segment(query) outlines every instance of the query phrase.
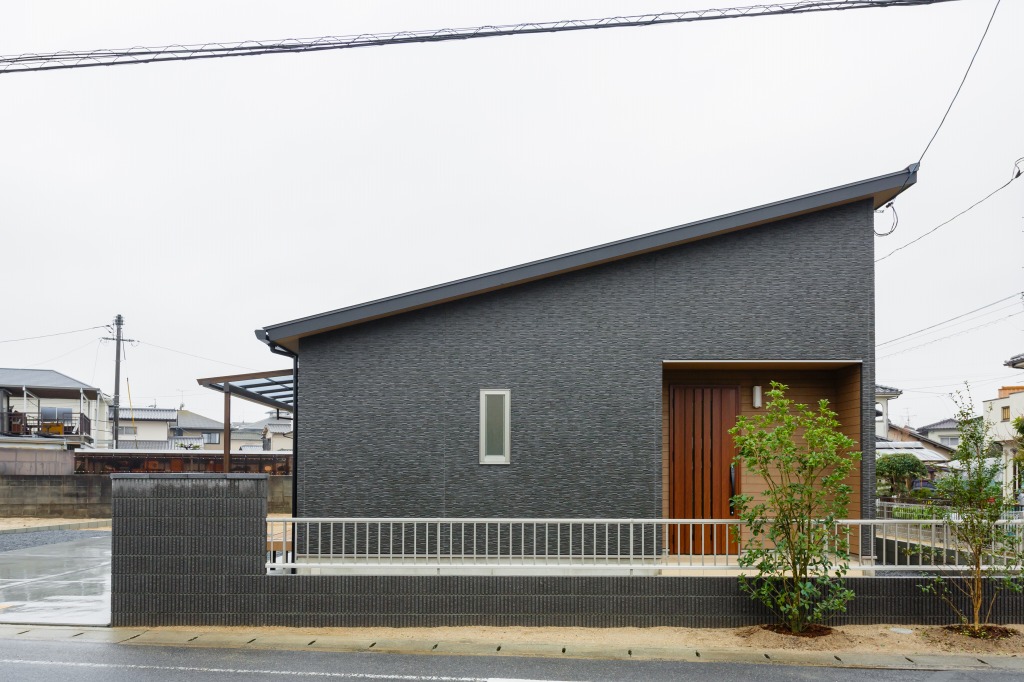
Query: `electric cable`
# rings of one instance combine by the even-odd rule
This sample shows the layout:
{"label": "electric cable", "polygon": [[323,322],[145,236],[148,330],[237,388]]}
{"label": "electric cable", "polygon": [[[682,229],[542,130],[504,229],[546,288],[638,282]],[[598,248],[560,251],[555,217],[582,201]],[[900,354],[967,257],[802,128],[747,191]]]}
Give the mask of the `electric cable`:
{"label": "electric cable", "polygon": [[1015,298],[1024,296],[1024,291],[1017,292],[1008,296],[975,309],[929,326],[890,340],[876,344],[876,348],[896,342],[954,321],[980,311],[986,309]]}
{"label": "electric cable", "polygon": [[258,371],[251,367],[244,366],[211,358],[205,357],[159,345],[149,342],[143,341],[139,341],[140,344],[150,346],[171,352],[195,358],[248,370],[253,371]]}
{"label": "electric cable", "polygon": [[297,39],[141,47],[0,56],[0,74],[102,66],[108,66],[296,52],[308,52],[415,43],[421,43],[584,30],[647,26],[713,20],[875,8],[904,7],[956,2],[961,0],[802,0],[798,2],[777,3],[725,8],[715,8],[590,19],[424,30]]}
{"label": "electric cable", "polygon": [[0,343],[11,343],[30,340],[33,340],[71,334],[98,329],[109,329],[109,325],[101,325],[92,327],[56,333],[37,336],[4,340],[0,340]]}
{"label": "electric cable", "polygon": [[1015,180],[1021,176],[1022,172],[1020,167],[1022,162],[1024,162],[1024,157],[1022,157],[1015,162],[1014,167],[1010,180],[997,188],[984,197],[950,218],[944,221],[935,227],[907,243],[895,249],[884,256],[875,260],[875,264],[883,261],[900,251],[928,236],[939,229],[967,213],[1008,187]]}

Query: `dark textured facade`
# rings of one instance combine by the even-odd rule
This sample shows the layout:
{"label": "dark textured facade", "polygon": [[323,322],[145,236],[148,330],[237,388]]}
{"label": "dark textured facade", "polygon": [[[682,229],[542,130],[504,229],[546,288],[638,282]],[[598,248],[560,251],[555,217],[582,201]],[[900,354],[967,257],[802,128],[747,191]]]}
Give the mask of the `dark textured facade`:
{"label": "dark textured facade", "polygon": [[[874,324],[873,204],[863,200],[344,328],[300,339],[297,493],[300,516],[660,517],[662,513],[662,373],[665,360],[834,360],[861,363],[862,514],[870,515],[873,484]],[[480,389],[511,390],[511,464],[481,465],[478,455]]]}

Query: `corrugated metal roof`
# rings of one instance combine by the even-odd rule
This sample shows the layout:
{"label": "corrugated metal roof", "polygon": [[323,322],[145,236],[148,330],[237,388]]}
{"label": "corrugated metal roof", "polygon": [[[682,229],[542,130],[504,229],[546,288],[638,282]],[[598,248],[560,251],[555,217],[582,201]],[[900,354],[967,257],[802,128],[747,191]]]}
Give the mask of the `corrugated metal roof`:
{"label": "corrugated metal roof", "polygon": [[86,384],[54,370],[37,369],[0,368],[0,386],[39,388],[51,388],[82,389],[99,390]]}
{"label": "corrugated metal roof", "polygon": [[[177,410],[164,408],[153,408],[139,407],[135,408],[122,406],[119,410],[119,417],[121,421],[129,420],[142,421],[156,421],[175,422],[177,419]],[[110,408],[108,412],[112,419],[114,409]]]}
{"label": "corrugated metal roof", "polygon": [[304,337],[422,308],[514,286],[561,274],[660,250],[734,231],[758,226],[828,208],[867,199],[878,208],[915,183],[919,164],[914,163],[904,170],[715,217],[657,231],[431,287],[268,326],[255,330],[256,337],[273,348],[280,347],[298,354],[298,340]]}
{"label": "corrugated metal roof", "polygon": [[203,430],[223,430],[223,423],[187,410],[177,410],[177,426],[184,429]]}

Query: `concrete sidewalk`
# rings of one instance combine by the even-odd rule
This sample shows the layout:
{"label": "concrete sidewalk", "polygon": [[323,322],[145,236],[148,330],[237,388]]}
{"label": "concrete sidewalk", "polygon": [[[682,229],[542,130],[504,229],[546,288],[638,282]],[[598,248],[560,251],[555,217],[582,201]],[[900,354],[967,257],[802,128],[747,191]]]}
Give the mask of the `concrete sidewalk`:
{"label": "concrete sidewalk", "polygon": [[476,643],[440,640],[375,640],[350,636],[277,633],[267,633],[255,628],[248,632],[223,632],[201,628],[170,629],[65,627],[0,625],[0,639],[13,639],[105,643],[135,645],[235,649],[257,649],[332,652],[350,652],[434,655],[472,655],[631,660],[657,660],[713,663],[718,662],[913,670],[990,670],[1024,672],[1024,656],[955,654],[906,655],[857,653],[805,652],[785,650],[764,650],[694,649],[682,645],[668,648],[651,648],[643,647],[612,649],[597,646],[565,645],[550,642]]}

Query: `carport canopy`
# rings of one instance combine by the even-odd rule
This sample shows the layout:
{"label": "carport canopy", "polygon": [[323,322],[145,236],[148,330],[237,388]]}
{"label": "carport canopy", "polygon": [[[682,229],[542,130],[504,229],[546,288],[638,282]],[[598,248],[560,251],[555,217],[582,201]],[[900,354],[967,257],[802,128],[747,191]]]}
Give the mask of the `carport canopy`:
{"label": "carport canopy", "polygon": [[230,398],[234,396],[255,403],[291,413],[294,413],[294,374],[292,369],[285,369],[197,379],[199,385],[224,394],[224,429],[222,441],[224,448],[224,473],[230,472],[231,422]]}

